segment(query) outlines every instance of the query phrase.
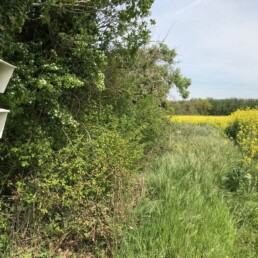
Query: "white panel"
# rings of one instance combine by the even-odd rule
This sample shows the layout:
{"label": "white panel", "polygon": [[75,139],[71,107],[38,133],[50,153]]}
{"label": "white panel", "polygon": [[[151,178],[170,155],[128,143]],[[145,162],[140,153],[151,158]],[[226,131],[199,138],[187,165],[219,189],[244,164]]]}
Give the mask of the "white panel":
{"label": "white panel", "polygon": [[2,138],[2,136],[4,128],[8,113],[11,111],[8,110],[0,109],[0,138]]}
{"label": "white panel", "polygon": [[13,72],[16,67],[0,59],[0,93],[4,93],[5,90],[13,73]]}

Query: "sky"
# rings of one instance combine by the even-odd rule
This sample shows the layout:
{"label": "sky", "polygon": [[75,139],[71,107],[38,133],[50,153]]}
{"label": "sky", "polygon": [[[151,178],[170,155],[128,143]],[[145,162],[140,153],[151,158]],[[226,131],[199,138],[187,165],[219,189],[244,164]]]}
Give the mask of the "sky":
{"label": "sky", "polygon": [[[184,76],[191,78],[192,82],[190,89],[190,98],[203,98],[210,97],[219,99],[235,97],[238,98],[258,98],[258,0],[155,0],[151,11],[152,17],[156,20],[156,24],[152,30],[152,41],[163,41],[172,48],[176,49],[178,54],[177,61],[180,61],[177,65],[181,70]],[[174,88],[169,95],[169,99],[180,99],[178,94]]]}

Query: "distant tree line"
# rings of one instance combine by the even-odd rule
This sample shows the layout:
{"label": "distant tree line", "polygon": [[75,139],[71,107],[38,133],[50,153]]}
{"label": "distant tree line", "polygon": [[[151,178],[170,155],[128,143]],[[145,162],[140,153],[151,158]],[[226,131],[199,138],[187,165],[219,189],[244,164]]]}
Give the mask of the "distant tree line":
{"label": "distant tree line", "polygon": [[206,99],[196,99],[177,101],[170,101],[166,103],[166,107],[177,115],[229,115],[233,112],[239,109],[258,108],[258,99],[240,99],[236,98],[222,99],[218,99],[208,98]]}

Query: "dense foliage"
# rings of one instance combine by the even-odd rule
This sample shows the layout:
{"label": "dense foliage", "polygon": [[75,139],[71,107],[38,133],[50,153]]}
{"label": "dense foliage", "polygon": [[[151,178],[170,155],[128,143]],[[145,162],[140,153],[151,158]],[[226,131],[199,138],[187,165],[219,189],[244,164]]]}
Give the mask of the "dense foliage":
{"label": "dense foliage", "polygon": [[163,44],[156,46],[148,46],[149,34],[149,26],[153,21],[147,19],[153,0],[91,0],[87,1],[67,0],[2,0],[0,8],[1,58],[17,66],[17,68],[5,94],[0,96],[1,107],[11,110],[0,146],[0,188],[1,192],[0,209],[0,252],[9,257],[40,253],[43,249],[57,253],[66,248],[73,252],[86,252],[100,256],[109,253],[111,242],[119,238],[118,229],[113,227],[114,219],[123,216],[123,201],[121,197],[127,187],[128,177],[139,171],[150,154],[160,146],[160,137],[165,134],[166,123],[164,104],[170,87],[176,86],[185,98],[191,81],[183,77],[178,69],[174,67],[176,53]]}
{"label": "dense foliage", "polygon": [[229,115],[239,109],[255,108],[258,107],[258,99],[242,99],[233,98],[229,99],[223,99],[219,100],[215,99],[209,99],[210,104],[211,102],[212,107],[209,113],[211,115]]}
{"label": "dense foliage", "polygon": [[243,109],[252,108],[258,107],[258,99],[239,99],[235,98],[225,99],[217,99],[209,98],[207,99],[196,99],[177,101],[170,101],[169,104],[170,108],[173,109],[174,113],[178,115],[209,115],[218,116],[229,115],[239,109]]}

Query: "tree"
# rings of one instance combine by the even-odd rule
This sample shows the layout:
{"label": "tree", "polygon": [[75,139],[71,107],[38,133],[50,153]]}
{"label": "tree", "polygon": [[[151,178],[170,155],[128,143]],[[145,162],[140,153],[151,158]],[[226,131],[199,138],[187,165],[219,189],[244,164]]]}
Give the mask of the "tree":
{"label": "tree", "polygon": [[[1,200],[6,210],[0,214],[0,220],[4,222],[2,227],[4,246],[12,234],[11,229],[25,234],[15,235],[12,239],[30,238],[36,241],[41,234],[40,244],[47,246],[47,242],[79,249],[83,246],[96,253],[98,249],[107,250],[112,238],[109,222],[115,213],[121,215],[120,198],[127,177],[140,169],[147,154],[151,152],[165,130],[166,121],[162,104],[171,86],[176,86],[185,97],[191,81],[183,77],[178,69],[174,68],[176,52],[164,45],[156,46],[147,46],[149,35],[149,24],[153,22],[146,20],[153,0],[91,0],[87,1],[65,0],[4,1],[0,8],[3,36],[2,40],[3,58],[16,65],[17,69],[4,97],[5,107],[12,110],[8,120],[4,139],[0,145],[0,183],[2,191],[9,198]],[[17,19],[10,18],[16,14]]]}

